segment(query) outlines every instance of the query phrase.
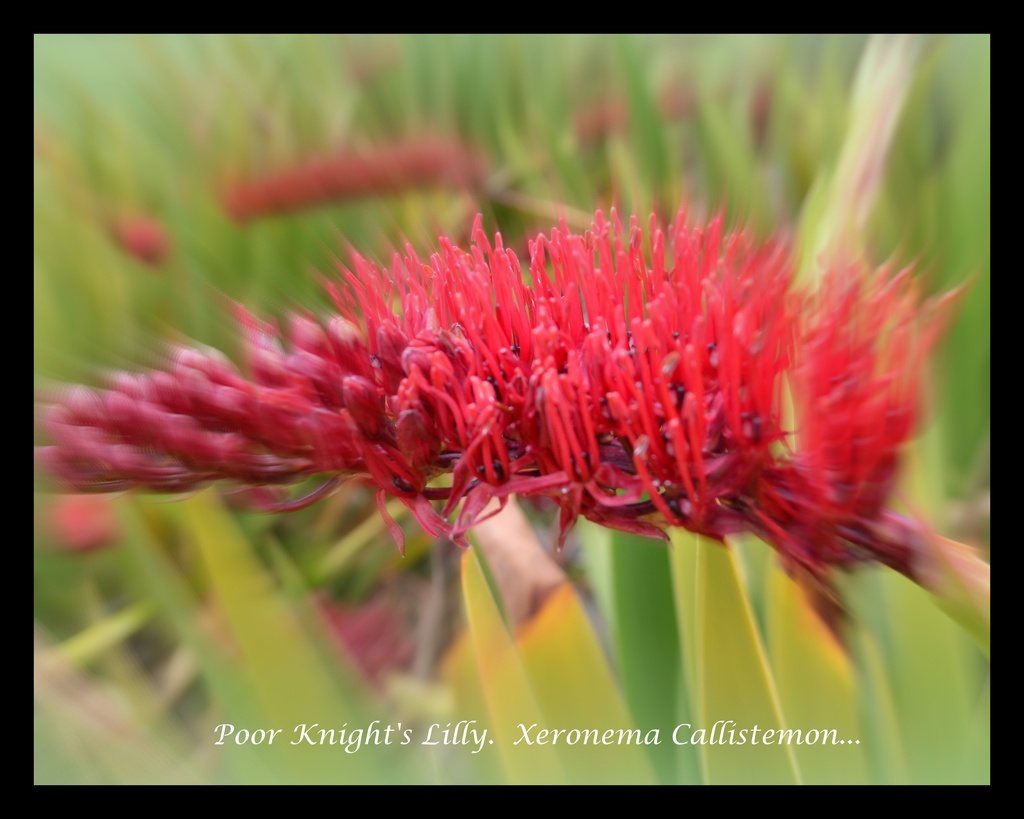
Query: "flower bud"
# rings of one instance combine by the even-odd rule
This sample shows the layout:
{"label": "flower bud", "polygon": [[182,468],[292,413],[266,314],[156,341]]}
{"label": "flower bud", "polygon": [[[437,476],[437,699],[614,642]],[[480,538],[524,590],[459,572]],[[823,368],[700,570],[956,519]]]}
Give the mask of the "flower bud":
{"label": "flower bud", "polygon": [[396,435],[398,447],[412,470],[425,476],[440,451],[440,440],[424,414],[415,409],[401,411],[396,423]]}
{"label": "flower bud", "polygon": [[356,376],[347,376],[342,383],[342,395],[345,406],[360,429],[368,437],[372,439],[379,437],[385,423],[383,402],[378,393],[376,386],[369,380]]}
{"label": "flower bud", "polygon": [[402,356],[409,343],[405,334],[397,327],[391,324],[384,324],[377,330],[377,355],[383,378],[383,386],[389,394],[395,393],[405,375],[402,364]]}
{"label": "flower bud", "polygon": [[331,346],[338,363],[344,373],[372,379],[372,372],[369,353],[363,336],[358,327],[343,317],[335,317],[330,321],[327,331]]}

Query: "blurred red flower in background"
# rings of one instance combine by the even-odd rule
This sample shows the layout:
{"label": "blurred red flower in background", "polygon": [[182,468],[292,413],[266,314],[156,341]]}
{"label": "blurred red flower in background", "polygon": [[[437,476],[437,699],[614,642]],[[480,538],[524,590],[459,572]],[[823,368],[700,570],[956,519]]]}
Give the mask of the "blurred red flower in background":
{"label": "blurred red flower in background", "polygon": [[113,544],[120,537],[121,531],[111,499],[95,495],[64,495],[56,498],[48,513],[47,528],[55,544],[66,550],[76,552],[92,552]]}
{"label": "blurred red flower in background", "polygon": [[369,150],[344,152],[331,156],[307,159],[303,163],[227,184],[223,198],[224,206],[230,216],[238,222],[364,196],[435,186],[478,188],[485,179],[486,168],[483,157],[458,141],[421,138],[414,141],[394,143]]}
{"label": "blurred red flower in background", "polygon": [[170,239],[166,230],[156,219],[141,215],[121,216],[115,220],[112,230],[116,242],[123,250],[138,261],[152,267],[159,267],[167,260],[171,247]]}
{"label": "blurred red flower in background", "polygon": [[408,670],[414,658],[415,650],[414,632],[397,612],[395,602],[382,595],[356,605],[324,600],[319,601],[317,608],[331,635],[358,666],[361,672],[368,681],[378,685],[392,672]]}

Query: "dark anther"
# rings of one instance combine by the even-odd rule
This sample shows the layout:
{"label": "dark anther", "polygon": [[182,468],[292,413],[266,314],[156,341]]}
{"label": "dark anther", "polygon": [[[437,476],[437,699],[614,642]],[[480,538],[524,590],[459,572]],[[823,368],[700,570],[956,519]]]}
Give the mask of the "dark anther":
{"label": "dark anther", "polygon": [[413,492],[415,491],[414,487],[409,484],[401,478],[397,476],[393,476],[393,485],[400,491],[405,492]]}
{"label": "dark anther", "polygon": [[665,497],[666,502],[670,510],[676,517],[681,519],[683,516],[679,503],[678,497]]}
{"label": "dark anther", "polygon": [[676,331],[672,333],[672,338],[677,341],[680,337],[680,332]]}
{"label": "dark anther", "polygon": [[[504,481],[505,477],[504,470],[500,461],[495,458],[492,462],[492,466],[495,476],[498,481]],[[485,465],[481,464],[476,467],[476,473],[479,478],[483,480],[487,480],[487,473]]]}
{"label": "dark anther", "polygon": [[518,356],[520,353],[520,346],[517,344],[512,344],[509,348],[512,354]]}
{"label": "dark anther", "polygon": [[679,409],[682,405],[686,392],[685,387],[682,383],[678,383],[671,386],[676,398],[676,408]]}
{"label": "dark anther", "polygon": [[492,385],[496,397],[499,401],[501,398],[501,392],[497,381],[494,377],[489,375],[485,380]]}
{"label": "dark anther", "polygon": [[762,426],[762,419],[758,414],[750,412],[744,412],[740,414],[744,425],[744,433],[755,443],[759,442],[761,438]]}
{"label": "dark anther", "polygon": [[585,450],[582,453],[582,457],[588,469],[588,470],[592,469],[591,459],[590,458],[589,451]]}

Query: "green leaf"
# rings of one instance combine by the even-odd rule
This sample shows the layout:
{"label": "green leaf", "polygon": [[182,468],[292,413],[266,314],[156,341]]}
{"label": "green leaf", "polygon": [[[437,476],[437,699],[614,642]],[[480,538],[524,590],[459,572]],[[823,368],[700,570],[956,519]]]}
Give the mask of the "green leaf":
{"label": "green leaf", "polygon": [[210,580],[212,594],[237,646],[239,660],[261,706],[265,723],[246,728],[282,728],[279,743],[271,746],[287,779],[296,782],[369,781],[390,769],[384,764],[372,767],[377,757],[372,746],[362,748],[359,753],[330,753],[332,749],[310,744],[294,731],[297,725],[317,726],[311,735],[318,738],[320,729],[338,731],[346,726],[353,728],[368,724],[371,718],[364,704],[345,697],[342,687],[336,684],[329,668],[319,655],[314,641],[303,630],[300,619],[262,566],[230,516],[225,512],[212,492],[203,492],[186,501],[183,506],[185,525],[199,552]]}
{"label": "green leaf", "polygon": [[[648,784],[655,780],[644,751],[644,742],[668,743],[665,726],[655,723],[633,722],[626,708],[601,647],[571,584],[566,583],[553,592],[538,613],[521,627],[516,641],[533,691],[546,719],[542,727],[565,728],[570,731],[559,741],[572,741],[573,729],[590,732],[587,740],[574,745],[559,745],[559,755],[572,783],[615,783]],[[591,737],[603,741],[614,740],[612,745],[592,744]]]}
{"label": "green leaf", "polygon": [[963,750],[970,731],[972,712],[981,690],[985,660],[978,649],[961,629],[936,608],[930,596],[918,586],[893,571],[884,574],[885,600],[889,615],[889,667],[907,755],[909,776],[914,783],[963,783],[967,778],[963,766]]}
{"label": "green leaf", "polygon": [[910,782],[906,761],[898,711],[892,689],[891,675],[886,665],[884,656],[871,632],[862,623],[854,622],[849,629],[851,650],[857,660],[860,721],[864,728],[864,745],[870,767],[872,783],[903,784]]}
{"label": "green leaf", "polygon": [[[544,784],[558,783],[566,780],[565,772],[554,748],[549,745],[531,746],[522,741],[520,725],[544,727],[545,718],[534,696],[522,661],[509,633],[484,572],[480,552],[475,546],[464,553],[462,567],[463,593],[467,619],[483,691],[494,731],[493,741],[501,755],[510,781],[519,784],[533,783]],[[488,753],[491,748],[485,747],[480,753]]]}
{"label": "green leaf", "polygon": [[[588,566],[600,565],[606,567],[599,574],[599,591],[611,630],[624,695],[637,725],[660,728],[666,737],[678,722],[689,714],[685,686],[682,677],[679,634],[676,623],[668,549],[664,543],[651,539],[610,530],[582,520],[576,527],[577,536],[587,555]],[[699,768],[695,752],[667,742],[648,748],[661,780],[671,782],[699,782]]]}
{"label": "green leaf", "polygon": [[963,779],[965,783],[975,784],[989,784],[991,776],[990,767],[990,725],[991,721],[990,694],[990,678],[985,683],[973,714],[969,734],[964,750]]}
{"label": "green leaf", "polygon": [[[456,639],[443,658],[440,668],[441,677],[451,692],[453,707],[449,716],[458,719],[474,720],[477,725],[486,726],[490,723],[486,698],[483,689],[471,633],[465,629]],[[450,761],[435,755],[439,781],[443,783],[462,784],[502,784],[506,782],[501,755],[490,746],[479,754],[464,754]]]}
{"label": "green leaf", "polygon": [[[139,714],[120,696],[73,665],[48,639],[37,624],[35,633],[36,655],[34,666],[34,781],[39,784],[206,784],[216,777],[184,756],[179,743],[169,742],[166,731],[139,719]],[[151,713],[156,710],[151,694],[146,703]]]}
{"label": "green leaf", "polygon": [[771,663],[779,693],[779,698],[790,727],[802,730],[804,735],[813,729],[827,734],[834,731],[835,737],[822,743],[797,745],[794,749],[805,782],[814,784],[863,783],[868,781],[866,750],[859,720],[857,680],[851,658],[839,637],[825,622],[811,604],[805,591],[773,561],[768,571],[767,616]]}
{"label": "green leaf", "polygon": [[757,230],[764,230],[764,209],[759,190],[756,158],[748,130],[739,123],[715,100],[704,98],[698,103],[696,119],[696,136],[702,160],[701,165],[712,200],[722,204],[731,223],[752,223]]}
{"label": "green leaf", "polygon": [[59,644],[55,649],[68,660],[79,665],[87,665],[110,648],[119,644],[146,625],[153,615],[154,607],[148,603],[139,603],[127,607],[92,624],[87,628]]}
{"label": "green leaf", "polygon": [[[789,727],[783,719],[773,679],[751,609],[743,589],[734,555],[717,543],[697,536],[695,639],[696,657],[693,669],[696,679],[697,720],[682,738],[698,744],[703,757],[705,780],[709,783],[798,783],[800,778],[793,750],[784,733]],[[692,537],[672,531],[673,542],[678,550]]]}
{"label": "green leaf", "polygon": [[[682,721],[694,722],[697,717],[698,674],[696,661],[697,650],[697,561],[696,536],[682,529],[673,529],[670,533],[671,539],[669,551],[672,584],[681,652],[682,687],[687,696],[680,698],[680,717]],[[695,746],[682,746],[687,753],[698,762],[702,771],[704,763],[703,755],[697,753]]]}
{"label": "green leaf", "polygon": [[[669,160],[665,143],[664,130],[655,99],[643,70],[644,64],[639,51],[642,47],[642,41],[625,35],[614,38],[624,78],[628,101],[630,118],[630,138],[633,156],[637,157],[641,173],[637,179],[647,183],[639,185],[639,190],[645,194],[657,194],[668,179]],[[647,203],[634,201],[634,209]]]}
{"label": "green leaf", "polygon": [[883,180],[890,145],[916,61],[920,40],[907,36],[877,36],[869,40],[861,58],[851,97],[846,137],[833,169],[820,172],[825,175],[823,200],[815,200],[815,208],[801,219],[800,255],[799,274],[813,281],[821,265],[827,268],[834,261],[862,251],[865,242],[864,227]]}

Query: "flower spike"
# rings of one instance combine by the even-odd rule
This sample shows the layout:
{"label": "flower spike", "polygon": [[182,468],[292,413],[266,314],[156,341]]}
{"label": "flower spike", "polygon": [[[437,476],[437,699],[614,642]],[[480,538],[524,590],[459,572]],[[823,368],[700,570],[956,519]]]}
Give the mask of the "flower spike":
{"label": "flower spike", "polygon": [[[347,478],[373,484],[382,510],[389,495],[402,499],[427,531],[461,541],[494,498],[503,504],[510,494],[550,497],[560,508],[561,542],[579,515],[612,528],[652,535],[678,525],[718,540],[740,531],[755,531],[790,560],[820,575],[829,567],[872,557],[912,575],[903,539],[911,530],[885,509],[900,453],[918,418],[919,369],[935,332],[918,319],[917,296],[909,276],[837,268],[814,293],[795,288],[789,248],[775,241],[757,245],[741,232],[726,234],[720,218],[692,228],[682,212],[663,230],[652,216],[647,241],[635,216],[625,226],[613,210],[607,219],[599,210],[589,231],[574,235],[565,223],[531,241],[525,267],[498,234],[489,242],[478,216],[467,251],[442,238],[437,251],[423,262],[410,247],[385,270],[358,256],[328,288],[339,314],[327,320],[292,315],[282,334],[243,313],[247,350],[245,375],[211,351],[181,350],[162,372],[118,376],[102,392],[76,388],[45,409],[42,424],[52,443],[38,451],[42,464],[70,490],[93,493],[133,487],[173,493],[221,480],[256,489],[320,477],[325,483],[307,498],[314,500]],[[787,378],[799,409],[795,446],[782,425],[782,393]],[[306,502],[277,501],[282,509]]]}

